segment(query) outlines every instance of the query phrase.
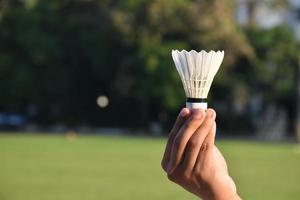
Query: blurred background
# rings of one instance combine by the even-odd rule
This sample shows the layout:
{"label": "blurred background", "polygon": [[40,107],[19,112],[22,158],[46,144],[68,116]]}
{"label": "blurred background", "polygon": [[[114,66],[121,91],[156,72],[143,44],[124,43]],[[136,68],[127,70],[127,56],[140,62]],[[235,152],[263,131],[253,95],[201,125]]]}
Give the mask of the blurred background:
{"label": "blurred background", "polygon": [[76,0],[0,0],[0,200],[73,199],[197,199],[168,181],[159,166],[167,135],[178,112],[185,104],[185,94],[171,56],[171,49],[225,50],[225,58],[212,86],[209,96],[209,106],[216,110],[218,127],[217,136],[218,145],[224,154],[242,197],[246,199],[300,199],[300,146],[300,106],[300,0],[294,0]]}

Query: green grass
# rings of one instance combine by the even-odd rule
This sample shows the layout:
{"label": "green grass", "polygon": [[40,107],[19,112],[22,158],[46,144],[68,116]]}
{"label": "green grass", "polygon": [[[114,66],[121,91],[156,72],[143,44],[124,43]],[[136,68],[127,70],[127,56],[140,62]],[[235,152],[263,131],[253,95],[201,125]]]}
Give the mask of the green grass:
{"label": "green grass", "polygon": [[[0,135],[0,200],[135,200],[170,200],[192,200],[197,199],[177,186],[169,182],[160,167],[160,161],[164,147],[165,139],[91,136],[79,136],[73,141],[68,141],[64,136],[20,135]],[[286,199],[290,200],[299,199],[300,195],[300,153],[294,144],[276,144],[236,141],[219,141],[218,145],[224,154],[229,166],[230,172],[236,182],[239,192],[244,199],[259,200],[271,199],[276,200]]]}

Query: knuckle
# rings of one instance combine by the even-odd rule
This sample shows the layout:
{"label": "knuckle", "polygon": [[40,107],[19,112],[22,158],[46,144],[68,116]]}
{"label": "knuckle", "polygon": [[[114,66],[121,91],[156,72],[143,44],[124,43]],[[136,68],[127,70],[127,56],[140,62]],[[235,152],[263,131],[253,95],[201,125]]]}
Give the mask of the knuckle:
{"label": "knuckle", "polygon": [[206,176],[202,171],[198,171],[197,174],[197,179],[200,183],[205,181],[206,177]]}
{"label": "knuckle", "polygon": [[181,179],[182,181],[186,181],[190,179],[190,175],[186,170],[182,172],[181,175]]}
{"label": "knuckle", "polygon": [[185,124],[185,129],[194,129],[199,127],[201,123],[201,119],[193,117]]}
{"label": "knuckle", "polygon": [[189,173],[188,173],[185,171],[179,170],[181,171],[176,170],[178,171],[174,171],[174,172],[167,175],[167,176],[169,180],[178,184],[182,184],[186,182],[190,179],[190,177]]}
{"label": "knuckle", "polygon": [[168,179],[173,182],[176,182],[176,175],[175,177],[174,173],[170,173],[172,174],[167,174]]}
{"label": "knuckle", "polygon": [[209,146],[209,144],[205,142],[205,143],[202,144],[200,150],[203,152],[207,150]]}
{"label": "knuckle", "polygon": [[175,146],[179,146],[181,142],[181,136],[176,136],[174,139],[173,143]]}
{"label": "knuckle", "polygon": [[192,116],[191,121],[192,122],[196,123],[200,123],[203,118],[204,114],[203,113],[200,117],[198,116]]}
{"label": "knuckle", "polygon": [[203,129],[210,129],[214,122],[214,119],[210,118],[206,120],[205,120],[202,125]]}
{"label": "knuckle", "polygon": [[199,182],[205,183],[209,182],[212,178],[213,180],[214,174],[212,171],[202,170],[198,170],[197,173],[197,178]]}
{"label": "knuckle", "polygon": [[198,146],[198,138],[194,136],[192,136],[189,141],[188,143],[188,147],[189,146],[192,148],[194,148]]}
{"label": "knuckle", "polygon": [[193,125],[191,122],[191,120],[189,121],[188,122],[184,124],[184,128],[185,130],[190,129],[194,126]]}

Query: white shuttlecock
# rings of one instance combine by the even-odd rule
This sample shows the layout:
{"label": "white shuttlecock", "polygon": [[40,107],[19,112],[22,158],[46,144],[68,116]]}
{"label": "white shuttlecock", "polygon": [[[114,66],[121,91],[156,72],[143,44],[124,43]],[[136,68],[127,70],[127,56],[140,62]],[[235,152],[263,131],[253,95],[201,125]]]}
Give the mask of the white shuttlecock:
{"label": "white shuttlecock", "polygon": [[172,57],[176,66],[178,72],[182,81],[183,85],[187,98],[186,107],[193,109],[200,108],[207,109],[207,98],[211,85],[216,74],[221,64],[224,57],[224,51],[213,51],[207,52],[203,50],[199,52],[193,50],[189,52],[185,50],[180,51],[176,50],[172,50]]}

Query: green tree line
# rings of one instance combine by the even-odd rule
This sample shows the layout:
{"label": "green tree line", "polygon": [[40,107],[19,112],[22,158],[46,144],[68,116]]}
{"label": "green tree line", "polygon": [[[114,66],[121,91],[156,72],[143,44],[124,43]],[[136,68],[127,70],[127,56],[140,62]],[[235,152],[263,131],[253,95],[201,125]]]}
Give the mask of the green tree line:
{"label": "green tree line", "polygon": [[[197,1],[187,0],[129,0],[125,1],[99,0],[3,0],[0,4],[0,112],[15,112],[27,114],[29,105],[35,105],[38,115],[33,119],[35,123],[43,124],[64,123],[70,125],[84,124],[102,126],[139,127],[147,127],[150,122],[158,121],[168,127],[178,111],[185,103],[184,93],[170,54],[172,49],[188,49],[225,50],[225,59],[215,79],[209,98],[211,106],[215,106],[219,114],[220,125],[224,130],[229,129],[244,130],[255,129],[254,116],[263,111],[263,107],[253,113],[249,112],[249,106],[254,95],[261,95],[263,106],[272,103],[290,109],[291,120],[295,120],[295,114],[291,107],[296,104],[295,95],[297,76],[297,56],[299,46],[292,31],[286,25],[267,30],[261,30],[254,26],[243,28],[237,25],[235,14],[235,3],[227,0]],[[98,95],[106,95],[109,99],[109,106],[101,110],[96,103]],[[234,105],[241,105],[241,112],[233,110]]]}

